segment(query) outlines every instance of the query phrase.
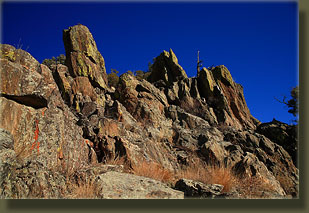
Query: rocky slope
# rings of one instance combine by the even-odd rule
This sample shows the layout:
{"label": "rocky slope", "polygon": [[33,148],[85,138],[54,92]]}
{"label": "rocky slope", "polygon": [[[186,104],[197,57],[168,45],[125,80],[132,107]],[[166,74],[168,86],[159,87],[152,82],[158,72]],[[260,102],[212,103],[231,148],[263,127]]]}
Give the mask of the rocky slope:
{"label": "rocky slope", "polygon": [[[83,190],[83,196],[95,198],[166,198],[207,197],[248,198],[242,195],[245,190],[249,194],[260,190],[258,197],[297,197],[299,180],[296,165],[297,140],[295,127],[274,121],[268,124],[262,124],[251,115],[245,100],[242,86],[234,81],[228,69],[222,65],[211,69],[203,68],[196,77],[188,78],[183,68],[179,65],[176,55],[172,50],[164,51],[155,59],[151,73],[147,80],[139,80],[128,73],[121,75],[117,88],[109,88],[104,60],[88,28],[82,25],[77,25],[63,31],[63,38],[66,54],[66,65],[58,64],[49,68],[41,64],[28,53],[5,44],[1,45],[0,151],[1,162],[0,193],[1,198],[71,198],[79,190]],[[200,169],[207,172],[211,168],[226,169],[230,176],[237,177],[239,182],[230,180],[232,185],[229,191],[222,181],[204,181],[181,174],[191,168],[196,175]],[[144,177],[144,161],[158,166],[151,173],[165,171],[169,178],[160,181]],[[241,180],[259,181],[265,187],[260,189],[252,188],[257,182],[240,187]]]}

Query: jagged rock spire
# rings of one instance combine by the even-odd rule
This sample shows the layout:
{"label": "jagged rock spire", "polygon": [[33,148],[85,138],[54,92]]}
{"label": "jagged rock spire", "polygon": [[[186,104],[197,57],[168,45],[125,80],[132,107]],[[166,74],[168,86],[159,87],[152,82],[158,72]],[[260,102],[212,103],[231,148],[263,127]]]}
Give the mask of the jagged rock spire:
{"label": "jagged rock spire", "polygon": [[104,60],[102,56],[98,50],[95,42],[92,35],[87,27],[83,25],[79,24],[64,30],[63,31],[63,40],[65,48],[66,56],[66,63],[72,76],[74,77],[81,76],[88,77],[91,83],[96,87],[100,87],[106,89],[108,84],[107,81],[107,77]]}
{"label": "jagged rock spire", "polygon": [[178,64],[178,60],[172,49],[171,48],[168,52],[164,50],[159,56],[155,58],[155,62],[152,66],[152,71],[150,76],[149,77],[149,81],[153,83],[156,82],[161,81],[163,85],[169,85],[179,80],[187,78],[187,75],[183,68]]}

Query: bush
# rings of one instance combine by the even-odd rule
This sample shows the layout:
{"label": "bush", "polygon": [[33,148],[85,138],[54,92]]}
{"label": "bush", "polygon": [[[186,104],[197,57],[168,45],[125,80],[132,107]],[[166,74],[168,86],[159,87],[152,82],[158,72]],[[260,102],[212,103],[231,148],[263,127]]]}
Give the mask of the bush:
{"label": "bush", "polygon": [[62,64],[65,65],[66,56],[64,54],[60,54],[60,55],[55,58],[55,57],[50,58],[52,59],[44,59],[42,63],[43,64],[50,68],[51,69],[58,64]]}
{"label": "bush", "polygon": [[116,88],[119,82],[119,78],[117,74],[120,72],[115,69],[111,69],[111,73],[110,74],[109,73],[107,77],[108,79],[108,83],[110,87],[114,87]]}

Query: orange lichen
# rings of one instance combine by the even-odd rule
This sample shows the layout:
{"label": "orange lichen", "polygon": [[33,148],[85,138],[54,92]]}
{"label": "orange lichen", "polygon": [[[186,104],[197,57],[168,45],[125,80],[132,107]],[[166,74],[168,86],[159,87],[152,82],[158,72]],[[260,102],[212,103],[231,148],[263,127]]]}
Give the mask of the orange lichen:
{"label": "orange lichen", "polygon": [[37,143],[37,150],[39,155],[39,149],[40,143],[38,142],[39,130],[38,124],[38,120],[37,119],[35,120],[36,126],[34,134],[34,141],[31,147],[30,151],[32,151],[34,148]]}
{"label": "orange lichen", "polygon": [[47,108],[44,108],[42,111],[42,115],[44,118],[45,112]]}

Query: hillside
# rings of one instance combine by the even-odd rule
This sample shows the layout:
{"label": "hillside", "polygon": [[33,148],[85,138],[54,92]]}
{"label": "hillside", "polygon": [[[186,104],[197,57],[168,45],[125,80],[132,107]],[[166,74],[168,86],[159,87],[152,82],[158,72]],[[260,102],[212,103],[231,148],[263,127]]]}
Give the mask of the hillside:
{"label": "hillside", "polygon": [[66,57],[65,64],[56,64],[49,66],[40,63],[27,52],[6,44],[1,44],[0,151],[0,198],[7,198],[188,198],[192,197],[215,198],[297,198],[299,180],[297,164],[297,147],[296,128],[275,120],[263,124],[251,115],[246,103],[242,86],[234,81],[229,69],[223,65],[207,69],[203,67],[195,77],[189,78],[172,50],[164,51],[156,57],[151,67],[151,72],[146,80],[127,73],[121,75],[115,88],[109,86],[103,55],[98,50],[92,35],[86,26],[77,25],[63,31],[63,38]]}

